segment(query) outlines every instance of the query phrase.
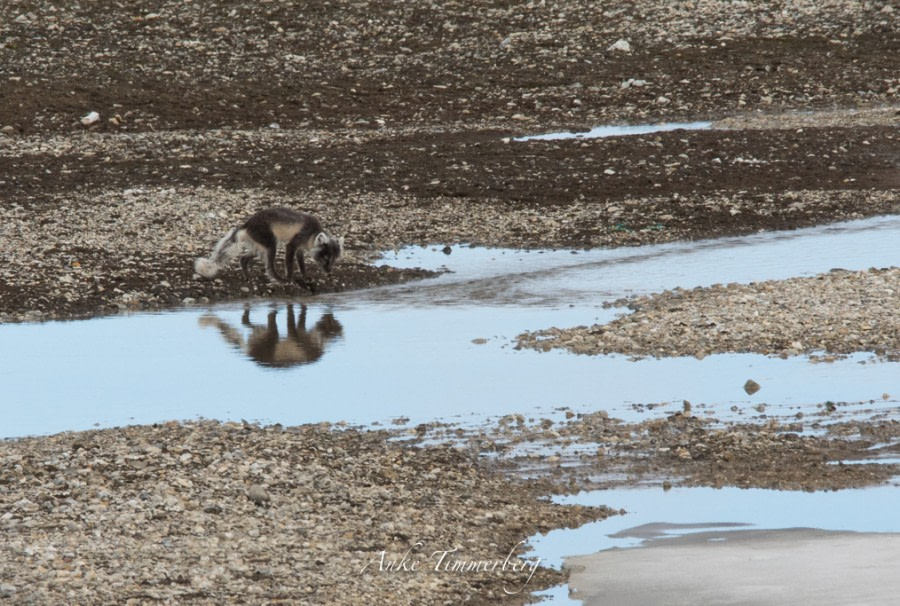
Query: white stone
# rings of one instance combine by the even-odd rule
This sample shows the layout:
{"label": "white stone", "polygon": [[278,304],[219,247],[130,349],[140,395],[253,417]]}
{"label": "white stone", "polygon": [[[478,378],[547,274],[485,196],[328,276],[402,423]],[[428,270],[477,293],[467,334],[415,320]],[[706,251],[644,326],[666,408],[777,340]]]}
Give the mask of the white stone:
{"label": "white stone", "polygon": [[96,111],[92,111],[80,119],[81,124],[85,126],[89,126],[99,121],[100,115]]}

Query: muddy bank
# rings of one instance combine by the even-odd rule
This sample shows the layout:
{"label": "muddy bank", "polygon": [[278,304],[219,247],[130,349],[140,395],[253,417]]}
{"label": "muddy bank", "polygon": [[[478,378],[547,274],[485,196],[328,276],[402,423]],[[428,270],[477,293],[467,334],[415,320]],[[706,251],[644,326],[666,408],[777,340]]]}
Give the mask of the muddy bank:
{"label": "muddy bank", "polygon": [[[493,428],[473,430],[451,426],[430,428],[429,439],[462,442],[470,450],[489,457],[511,474],[548,482],[548,490],[572,493],[585,490],[634,485],[735,487],[786,490],[836,490],[880,484],[897,475],[899,465],[874,463],[873,458],[894,456],[898,451],[897,438],[900,433],[900,422],[880,418],[877,403],[861,418],[846,418],[846,403],[823,402],[817,407],[818,412],[784,418],[766,415],[766,405],[746,406],[747,421],[726,421],[708,415],[701,406],[684,401],[682,410],[642,422],[626,423],[601,411],[586,413],[565,412],[566,420],[536,419],[514,414],[501,418]],[[640,404],[648,410],[665,404]]]}
{"label": "muddy bank", "polygon": [[[255,277],[247,281],[235,262],[212,281],[201,279],[193,273],[193,258],[207,255],[219,237],[258,208],[273,205],[297,205],[296,197],[249,188],[233,192],[203,188],[134,189],[50,196],[38,204],[12,205],[0,209],[3,237],[0,246],[7,263],[0,270],[0,322],[45,319],[63,319],[118,312],[259,297],[310,297],[310,290],[269,285],[259,264],[254,267]],[[719,194],[694,198],[633,198],[586,201],[540,209],[496,200],[491,204],[473,201],[439,199],[424,203],[413,196],[364,194],[337,200],[322,192],[304,197],[302,207],[320,216],[329,231],[346,237],[346,256],[339,261],[332,276],[324,276],[312,262],[308,264],[321,293],[398,283],[435,274],[424,271],[372,266],[376,252],[412,243],[454,244],[460,242],[492,246],[550,248],[583,248],[664,242],[732,232],[747,233],[763,227],[781,228],[814,224],[838,218],[851,218],[895,210],[897,202],[894,192],[804,191],[781,195]],[[739,224],[715,223],[712,217],[741,217]]]}
{"label": "muddy bank", "polygon": [[678,289],[616,302],[633,311],[605,325],[564,329],[555,328],[523,334],[518,337],[518,346],[546,351],[558,347],[580,354],[622,353],[634,356],[689,356],[702,357],[716,353],[757,353],[782,356],[816,354],[815,360],[827,361],[856,352],[870,352],[886,360],[900,360],[900,323],[895,312],[900,304],[900,270],[893,268],[854,272],[838,270],[814,277],[752,283],[747,285],[729,284],[689,290]]}
{"label": "muddy bank", "polygon": [[[540,498],[546,489],[534,482],[512,480],[488,468],[472,454],[452,448],[407,446],[391,439],[399,432],[364,432],[317,426],[286,428],[205,422],[121,428],[0,442],[0,513],[3,595],[20,604],[170,601],[194,604],[269,600],[323,604],[355,604],[374,601],[428,602],[436,595],[453,602],[494,603],[502,597],[520,604],[530,591],[561,581],[558,571],[527,566],[529,555],[516,545],[533,533],[604,518],[611,512],[602,507],[558,506]],[[459,570],[450,562],[498,561],[490,571]],[[410,550],[419,567],[389,569],[389,559],[398,562]],[[432,553],[449,551],[443,561]]]}

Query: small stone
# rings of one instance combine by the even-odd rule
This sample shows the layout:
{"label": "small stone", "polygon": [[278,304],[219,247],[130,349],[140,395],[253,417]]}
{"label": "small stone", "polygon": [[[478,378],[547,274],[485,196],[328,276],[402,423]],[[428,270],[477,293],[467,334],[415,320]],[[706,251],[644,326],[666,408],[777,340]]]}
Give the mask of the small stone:
{"label": "small stone", "polygon": [[623,39],[620,39],[610,46],[607,50],[612,51],[627,52],[631,52],[632,48],[629,42]]}
{"label": "small stone", "polygon": [[452,252],[452,248],[448,245],[447,245],[442,248],[442,252],[446,255],[450,255]]}
{"label": "small stone", "polygon": [[192,297],[187,297],[182,300],[183,305],[192,305],[196,303],[196,299]]}
{"label": "small stone", "polygon": [[0,598],[10,598],[16,593],[17,589],[14,585],[7,583],[0,583]]}
{"label": "small stone", "polygon": [[12,126],[8,125],[1,128],[0,129],[0,133],[7,136],[14,136],[16,133],[16,129]]}
{"label": "small stone", "polygon": [[248,498],[256,505],[263,505],[271,501],[271,499],[268,493],[264,487],[258,484],[254,484],[249,487],[247,494]]}
{"label": "small stone", "polygon": [[476,338],[471,341],[473,344],[480,345],[487,344],[488,340],[484,338]]}
{"label": "small stone", "polygon": [[100,115],[96,111],[92,111],[83,117],[82,117],[80,121],[82,125],[86,127],[90,126],[94,124],[100,120]]}
{"label": "small stone", "polygon": [[744,384],[743,388],[748,395],[752,395],[759,391],[761,387],[758,383],[751,379],[748,379]]}

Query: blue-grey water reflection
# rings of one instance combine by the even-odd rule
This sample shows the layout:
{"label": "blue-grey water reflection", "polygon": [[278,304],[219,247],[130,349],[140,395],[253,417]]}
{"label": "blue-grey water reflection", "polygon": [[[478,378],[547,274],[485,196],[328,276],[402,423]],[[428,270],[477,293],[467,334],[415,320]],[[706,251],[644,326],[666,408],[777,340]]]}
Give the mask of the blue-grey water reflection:
{"label": "blue-grey water reflection", "polygon": [[199,317],[199,326],[216,328],[227,343],[261,366],[285,369],[318,361],[322,357],[330,343],[340,338],[343,333],[343,327],[330,312],[323,313],[317,322],[307,330],[307,306],[301,303],[299,314],[295,313],[294,304],[286,304],[282,314],[284,318],[284,325],[279,329],[279,309],[269,309],[265,315],[265,323],[254,323],[251,319],[251,306],[245,306],[239,326],[222,316],[211,312]]}

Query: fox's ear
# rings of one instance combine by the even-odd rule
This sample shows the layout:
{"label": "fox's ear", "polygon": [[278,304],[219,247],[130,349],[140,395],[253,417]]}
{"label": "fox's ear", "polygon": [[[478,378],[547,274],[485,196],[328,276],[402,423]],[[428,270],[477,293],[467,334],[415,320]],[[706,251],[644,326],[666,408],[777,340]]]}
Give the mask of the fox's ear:
{"label": "fox's ear", "polygon": [[328,240],[328,236],[324,232],[320,232],[316,237],[314,241],[314,246],[322,246],[326,244]]}

